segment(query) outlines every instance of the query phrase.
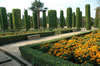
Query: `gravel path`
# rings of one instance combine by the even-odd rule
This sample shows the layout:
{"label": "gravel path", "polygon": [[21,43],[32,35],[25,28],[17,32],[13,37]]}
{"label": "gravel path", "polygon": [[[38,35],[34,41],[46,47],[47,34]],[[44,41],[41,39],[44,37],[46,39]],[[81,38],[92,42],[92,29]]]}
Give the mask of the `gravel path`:
{"label": "gravel path", "polygon": [[22,59],[21,54],[19,50],[19,47],[22,46],[28,45],[40,42],[51,40],[63,37],[71,36],[72,35],[76,35],[83,32],[87,32],[85,31],[78,31],[80,32],[75,32],[63,34],[52,36],[41,38],[37,40],[30,40],[24,41],[13,43],[3,46],[0,47],[0,49],[2,49],[8,52],[13,55],[17,58],[21,60],[27,64],[29,65],[27,66],[33,66],[31,64],[26,61]]}

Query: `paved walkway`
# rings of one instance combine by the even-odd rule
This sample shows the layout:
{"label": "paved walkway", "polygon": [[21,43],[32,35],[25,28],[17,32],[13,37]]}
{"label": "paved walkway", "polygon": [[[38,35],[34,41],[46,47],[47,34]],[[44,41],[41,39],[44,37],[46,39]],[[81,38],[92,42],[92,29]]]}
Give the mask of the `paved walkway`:
{"label": "paved walkway", "polygon": [[[41,38],[37,40],[27,40],[27,41],[21,41],[21,42],[12,43],[8,45],[2,46],[0,48],[10,53],[11,54],[15,56],[16,57],[24,62],[29,65],[28,66],[31,66],[31,64],[22,59],[19,49],[20,46],[25,46],[26,45],[34,44],[34,43],[43,42],[43,41],[53,40],[53,39],[61,38],[61,37],[67,37],[67,36],[76,35],[85,31],[73,32],[72,33],[60,34],[60,35],[56,35],[56,36],[49,36],[49,37],[44,37],[44,38]],[[86,31],[85,32],[86,32]]]}

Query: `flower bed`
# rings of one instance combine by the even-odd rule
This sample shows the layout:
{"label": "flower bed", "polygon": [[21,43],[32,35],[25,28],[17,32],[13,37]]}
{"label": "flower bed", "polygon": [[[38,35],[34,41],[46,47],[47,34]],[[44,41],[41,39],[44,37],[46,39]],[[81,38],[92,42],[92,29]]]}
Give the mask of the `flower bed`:
{"label": "flower bed", "polygon": [[50,43],[40,45],[38,50],[41,51],[43,51],[45,53],[49,53],[51,55],[62,58],[62,59],[70,61],[77,64],[88,63],[86,62],[94,64],[100,64],[100,31],[96,31],[96,32],[97,33],[93,32],[84,36],[75,36],[68,40],[65,39],[57,41],[56,43],[48,44]]}
{"label": "flower bed", "polygon": [[[24,46],[19,48],[21,52],[22,57],[30,62],[34,65],[37,66],[82,66],[80,65],[84,66],[88,65],[86,66],[94,66],[94,62],[89,62],[87,58],[87,60],[84,60],[81,56],[80,54],[82,53],[79,54],[80,55],[80,59],[79,56],[78,57],[74,57],[78,55],[76,54],[77,55],[74,55],[77,51],[79,47],[78,47],[79,45],[81,49],[82,45],[86,45],[84,44],[79,44],[78,41],[80,40],[80,43],[82,39],[80,39],[78,38],[83,38],[79,35],[83,35],[91,32],[83,32],[85,33],[77,34],[77,37],[73,37],[71,36],[58,39],[50,41],[38,43],[32,45]],[[73,44],[73,42],[75,42],[76,40],[76,44]],[[75,34],[74,36],[76,36]],[[83,43],[85,43],[84,41]],[[84,47],[83,49],[85,49]],[[80,52],[82,52],[81,50]],[[85,58],[86,59],[86,55]],[[87,64],[84,64],[85,63]]]}

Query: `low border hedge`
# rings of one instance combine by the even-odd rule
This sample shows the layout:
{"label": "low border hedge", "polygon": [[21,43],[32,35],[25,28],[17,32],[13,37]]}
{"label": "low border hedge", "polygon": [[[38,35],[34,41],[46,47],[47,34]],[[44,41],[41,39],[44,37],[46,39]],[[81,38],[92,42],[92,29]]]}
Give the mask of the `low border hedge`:
{"label": "low border hedge", "polygon": [[72,29],[66,29],[68,30],[63,30],[62,29],[61,34],[68,33],[72,32]]}
{"label": "low border hedge", "polygon": [[56,33],[53,31],[51,32],[46,32],[36,33],[26,34],[20,35],[10,36],[4,37],[0,37],[0,45],[2,45],[15,42],[20,41],[27,40],[28,39],[27,36],[31,35],[40,34],[40,37],[44,37],[54,35]]}
{"label": "low border hedge", "polygon": [[47,53],[43,53],[42,51],[37,51],[39,50],[33,49],[33,47],[37,48],[36,47],[42,44],[49,43],[57,42],[59,40],[64,39],[68,39],[72,37],[73,36],[79,36],[90,33],[91,31],[87,32],[85,32],[77,34],[78,35],[74,35],[67,37],[65,37],[57,39],[44,42],[36,43],[37,44],[28,45],[20,47],[19,48],[20,51],[23,58],[28,61],[32,63],[33,66],[87,66],[85,65],[89,66],[93,66],[93,65],[88,63],[86,64],[75,64],[65,60],[61,59],[57,57],[52,56]]}

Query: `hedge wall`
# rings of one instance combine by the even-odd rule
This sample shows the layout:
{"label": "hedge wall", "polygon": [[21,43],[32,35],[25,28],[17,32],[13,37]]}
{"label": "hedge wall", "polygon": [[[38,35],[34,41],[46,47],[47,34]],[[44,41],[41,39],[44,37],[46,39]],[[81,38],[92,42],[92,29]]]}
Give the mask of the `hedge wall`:
{"label": "hedge wall", "polygon": [[13,24],[13,25],[14,30],[18,30],[17,31],[21,30],[21,13],[20,9],[13,9],[12,12]]}
{"label": "hedge wall", "polygon": [[1,24],[0,22],[1,26],[1,30],[3,31],[7,31],[8,29],[8,23],[7,19],[6,8],[2,7],[0,7],[0,20]]}
{"label": "hedge wall", "polygon": [[50,32],[45,32],[37,33],[33,33],[20,35],[9,36],[5,37],[0,37],[0,45],[2,45],[15,42],[20,41],[27,40],[27,37],[30,35],[40,34],[40,37],[44,37],[48,36],[55,35],[55,32],[53,31],[48,31]]}
{"label": "hedge wall", "polygon": [[48,12],[48,16],[49,28],[57,28],[57,15],[56,10],[49,10]]}

